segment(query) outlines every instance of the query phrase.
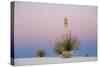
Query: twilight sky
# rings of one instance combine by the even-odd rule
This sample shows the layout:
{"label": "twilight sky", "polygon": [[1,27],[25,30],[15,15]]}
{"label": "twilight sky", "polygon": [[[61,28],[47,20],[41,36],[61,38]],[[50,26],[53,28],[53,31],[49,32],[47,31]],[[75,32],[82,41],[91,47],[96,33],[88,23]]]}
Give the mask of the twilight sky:
{"label": "twilight sky", "polygon": [[[96,53],[97,47],[97,7],[95,6],[90,6],[76,5],[72,5],[56,4],[40,3],[22,2],[15,2],[15,24],[14,22],[15,28],[14,34],[15,46],[15,56],[16,58],[29,57],[35,57],[37,52],[39,49],[43,49],[47,52],[47,56],[56,56],[53,50],[53,46],[55,45],[55,40],[56,42],[57,37],[64,33],[66,29],[64,27],[64,17],[66,16],[68,18],[69,22],[69,26],[67,30],[71,30],[72,31],[72,35],[77,37],[80,40],[81,44],[80,43],[81,47],[80,50],[74,52],[75,56],[82,56],[86,54],[90,54],[92,56],[97,56],[97,51]],[[51,43],[48,41],[51,40]]]}

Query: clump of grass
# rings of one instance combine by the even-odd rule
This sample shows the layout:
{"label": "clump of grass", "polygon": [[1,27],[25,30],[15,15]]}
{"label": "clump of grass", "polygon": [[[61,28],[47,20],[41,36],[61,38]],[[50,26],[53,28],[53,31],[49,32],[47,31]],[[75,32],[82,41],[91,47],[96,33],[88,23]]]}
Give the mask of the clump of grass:
{"label": "clump of grass", "polygon": [[91,55],[90,54],[86,54],[85,57],[90,57]]}
{"label": "clump of grass", "polygon": [[43,57],[47,54],[46,53],[44,50],[39,50],[37,53],[37,56],[39,57]]}

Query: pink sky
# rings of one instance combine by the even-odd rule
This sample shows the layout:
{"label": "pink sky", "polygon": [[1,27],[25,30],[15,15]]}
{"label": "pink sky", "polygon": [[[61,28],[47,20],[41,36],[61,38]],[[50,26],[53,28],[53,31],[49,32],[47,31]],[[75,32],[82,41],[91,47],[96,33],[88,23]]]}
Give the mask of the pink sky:
{"label": "pink sky", "polygon": [[36,3],[32,4],[34,3],[18,2],[14,2],[16,3],[15,6],[15,36],[16,42],[25,41],[23,42],[28,41],[48,41],[48,39],[53,39],[53,40],[57,38],[58,36],[59,35],[65,31],[64,24],[64,16],[67,16],[69,20],[69,30],[71,30],[73,35],[77,36],[79,39],[84,40],[93,39],[95,38],[96,40],[97,28],[97,7],[95,6],[84,6],[76,5],[78,6],[72,5],[67,5],[51,4],[46,4]]}

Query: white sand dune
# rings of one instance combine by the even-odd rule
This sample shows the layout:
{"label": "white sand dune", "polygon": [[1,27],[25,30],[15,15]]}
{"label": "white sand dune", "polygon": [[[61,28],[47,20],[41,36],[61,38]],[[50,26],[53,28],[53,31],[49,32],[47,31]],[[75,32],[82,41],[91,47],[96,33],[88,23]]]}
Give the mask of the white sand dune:
{"label": "white sand dune", "polygon": [[52,57],[48,57],[44,58],[24,58],[16,59],[14,60],[15,64],[15,66],[29,65],[33,65],[42,64],[48,64],[61,63],[66,63],[79,62],[92,61],[96,61],[97,59],[97,57],[80,57],[66,58]]}

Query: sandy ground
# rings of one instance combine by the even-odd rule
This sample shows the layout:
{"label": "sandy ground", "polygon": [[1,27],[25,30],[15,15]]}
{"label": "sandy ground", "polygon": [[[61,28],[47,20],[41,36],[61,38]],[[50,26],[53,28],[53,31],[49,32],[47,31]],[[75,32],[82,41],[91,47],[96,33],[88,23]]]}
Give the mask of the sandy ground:
{"label": "sandy ground", "polygon": [[48,57],[44,58],[25,58],[15,59],[15,66],[29,65],[33,65],[42,64],[53,64],[56,63],[54,64],[59,63],[66,63],[79,62],[92,61],[96,61],[97,59],[97,57],[80,57],[66,58],[52,57]]}

